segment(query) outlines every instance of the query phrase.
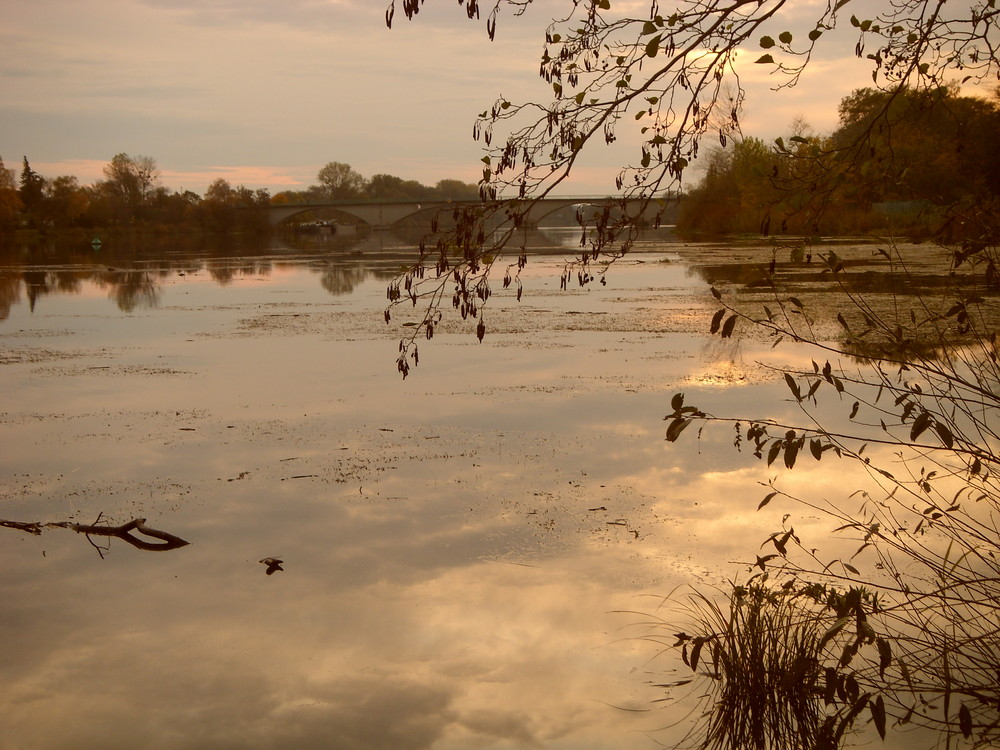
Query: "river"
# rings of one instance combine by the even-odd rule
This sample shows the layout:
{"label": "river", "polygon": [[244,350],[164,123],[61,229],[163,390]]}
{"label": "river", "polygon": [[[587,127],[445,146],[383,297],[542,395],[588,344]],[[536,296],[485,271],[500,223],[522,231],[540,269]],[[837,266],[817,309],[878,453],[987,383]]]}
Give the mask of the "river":
{"label": "river", "polygon": [[[684,675],[684,666],[664,643],[678,586],[718,586],[747,572],[762,539],[779,528],[788,506],[755,510],[765,490],[756,484],[775,473],[732,448],[730,434],[718,430],[667,444],[664,419],[675,391],[719,414],[766,406],[772,416],[791,410],[787,389],[760,364],[802,358],[795,349],[707,336],[715,302],[678,241],[654,236],[608,270],[607,283],[560,290],[560,277],[576,238],[556,234],[530,247],[522,300],[498,288],[484,311],[487,333],[480,344],[472,321],[449,321],[420,348],[420,362],[404,381],[394,367],[401,330],[384,322],[385,287],[408,249],[383,239],[350,247],[276,247],[250,253],[152,251],[122,256],[103,251],[6,257],[0,270],[0,518],[12,521],[119,525],[135,518],[191,543],[168,551],[142,551],[120,540],[45,526],[40,534],[0,528],[1,746],[24,749],[372,748],[457,750],[653,748],[683,711],[662,684]],[[788,477],[792,483],[839,492],[843,477],[816,464]],[[280,558],[282,569],[267,575],[267,557]],[[736,253],[713,245],[712,257]]]}

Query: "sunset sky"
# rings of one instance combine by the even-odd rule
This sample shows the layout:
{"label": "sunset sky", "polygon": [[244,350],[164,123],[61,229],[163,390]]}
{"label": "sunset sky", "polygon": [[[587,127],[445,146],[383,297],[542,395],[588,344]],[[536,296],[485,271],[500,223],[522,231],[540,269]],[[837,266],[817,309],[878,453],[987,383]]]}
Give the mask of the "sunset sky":
{"label": "sunset sky", "polygon": [[[408,22],[398,8],[392,31],[384,24],[385,0],[2,0],[0,79],[0,155],[8,168],[19,169],[24,155],[42,176],[76,175],[84,185],[101,178],[103,166],[118,152],[155,158],[165,187],[200,192],[217,176],[253,188],[302,189],[315,182],[318,169],[329,161],[347,162],[366,177],[383,172],[431,185],[445,177],[475,182],[480,174],[481,145],[471,139],[473,120],[501,94],[513,100],[546,97],[552,90],[536,75],[545,27],[551,18],[568,8],[567,0],[537,0],[522,17],[501,16],[496,41],[489,42],[483,22],[472,23],[454,0],[430,0],[416,19]],[[853,89],[870,83],[869,71],[853,56],[853,37],[845,30],[840,44],[829,45],[839,57],[817,58],[799,87],[774,94],[763,70],[747,65],[748,104],[743,131],[769,140],[786,132],[794,116],[801,115],[820,133],[835,127],[837,102]],[[611,193],[623,153],[590,155],[564,193],[583,195]],[[781,21],[792,27],[798,14],[816,19],[826,1],[802,0]],[[613,0],[613,9],[648,16],[649,0]],[[619,137],[626,149],[639,141],[623,131]],[[749,50],[744,57],[749,64],[760,50]]]}

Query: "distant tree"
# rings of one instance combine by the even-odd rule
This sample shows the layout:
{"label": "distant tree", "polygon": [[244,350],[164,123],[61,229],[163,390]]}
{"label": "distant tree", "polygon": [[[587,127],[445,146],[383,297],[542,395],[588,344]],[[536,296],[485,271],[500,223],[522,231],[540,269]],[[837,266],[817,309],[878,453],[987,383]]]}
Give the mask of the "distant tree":
{"label": "distant tree", "polygon": [[103,168],[106,179],[104,186],[116,207],[120,218],[130,220],[135,219],[137,210],[146,203],[147,199],[159,178],[158,169],[155,160],[147,156],[130,156],[124,153],[119,153],[113,157],[110,163]]}
{"label": "distant tree", "polygon": [[77,221],[87,213],[90,203],[88,195],[80,186],[75,176],[61,176],[47,182],[45,187],[43,205],[43,212],[47,220],[57,227],[67,227],[75,225]]}
{"label": "distant tree", "polygon": [[[917,91],[905,87],[891,94],[873,89],[858,89],[841,101],[839,127],[828,137],[813,136],[802,123],[792,122],[789,136],[770,148],[757,139],[742,139],[730,148],[715,147],[707,156],[707,167],[700,185],[690,191],[682,204],[677,228],[684,230],[767,232],[771,230],[809,234],[856,233],[878,228],[926,234],[936,215],[928,209],[956,204],[968,196],[1000,196],[1000,156],[993,144],[1000,127],[1000,109],[995,101],[961,95],[951,87]],[[882,201],[913,204],[896,213],[875,213],[871,208]],[[918,216],[917,208],[928,208]]]}
{"label": "distant tree", "polygon": [[24,155],[18,193],[25,208],[30,214],[34,215],[38,212],[43,196],[45,180],[31,168],[27,157]]}
{"label": "distant tree", "polygon": [[231,205],[234,201],[235,197],[235,193],[230,183],[223,178],[217,178],[210,184],[206,190],[204,198],[206,203],[213,203],[221,205]]}
{"label": "distant tree", "polygon": [[407,186],[407,182],[397,176],[386,174],[376,174],[369,179],[366,192],[369,197],[379,199],[403,199],[415,197]]}
{"label": "distant tree", "polygon": [[364,177],[353,169],[348,164],[337,162],[329,162],[318,171],[319,186],[323,197],[332,200],[337,200],[355,198],[362,196],[365,190],[366,184]]}
{"label": "distant tree", "polygon": [[206,227],[211,231],[229,232],[236,231],[244,232],[249,231],[258,232],[266,230],[269,225],[263,210],[272,203],[267,190],[253,190],[242,185],[235,188],[224,178],[217,178],[208,187],[201,205],[206,219]]}
{"label": "distant tree", "polygon": [[778,192],[773,183],[780,159],[768,145],[756,137],[746,137],[733,142],[726,149],[718,145],[708,154],[706,172],[700,185],[691,191],[682,202],[678,223],[679,228],[710,231],[714,233],[741,232],[759,232],[768,220],[770,210],[779,199]]}
{"label": "distant tree", "polygon": [[0,157],[0,189],[16,189],[15,170],[6,168],[1,155]]}
{"label": "distant tree", "polygon": [[211,231],[229,232],[235,228],[236,219],[234,210],[236,203],[236,193],[228,181],[221,177],[214,180],[207,188],[201,205],[205,218],[205,227]]}
{"label": "distant tree", "polygon": [[315,202],[322,199],[319,186],[315,186],[305,191],[286,190],[278,192],[270,198],[271,203],[276,205],[289,204],[297,204]]}
{"label": "distant tree", "polygon": [[922,200],[941,205],[952,203],[971,193],[1000,195],[1000,157],[994,144],[1000,128],[1000,112],[995,101],[960,95],[956,86],[941,86],[922,90],[907,87],[890,92],[869,88],[857,90],[843,100],[839,108],[840,124],[830,140],[829,151],[838,156],[837,163],[851,165],[841,182],[853,187],[854,194],[868,202]]}
{"label": "distant tree", "polygon": [[479,198],[479,190],[476,184],[467,183],[454,179],[442,179],[435,185],[434,189],[435,197],[439,197],[443,199],[460,200],[475,200]]}
{"label": "distant tree", "polygon": [[23,203],[20,198],[14,177],[14,171],[6,168],[0,156],[0,229],[11,229],[15,227],[19,216],[24,207]]}

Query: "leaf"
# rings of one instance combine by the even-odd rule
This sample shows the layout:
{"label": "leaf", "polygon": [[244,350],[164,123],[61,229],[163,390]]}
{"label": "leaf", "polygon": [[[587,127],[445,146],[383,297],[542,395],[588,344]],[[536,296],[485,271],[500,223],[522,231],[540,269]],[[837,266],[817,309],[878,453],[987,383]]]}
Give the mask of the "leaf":
{"label": "leaf", "polygon": [[737,314],[732,314],[725,322],[722,328],[721,335],[722,338],[729,338],[732,336],[737,318]]}
{"label": "leaf", "polygon": [[801,401],[802,397],[800,389],[794,378],[789,373],[785,373],[784,377],[787,385],[795,397],[797,401]]}
{"label": "leaf", "polygon": [[775,62],[771,54],[766,54],[755,60],[755,63],[760,64],[772,64]]}
{"label": "leaf", "polygon": [[783,443],[781,440],[775,440],[772,444],[769,450],[767,461],[767,465],[770,466],[773,462],[781,450]]}
{"label": "leaf", "polygon": [[789,296],[788,301],[790,302],[795,306],[800,309],[804,307],[803,303],[797,298],[793,296]]}
{"label": "leaf", "polygon": [[921,412],[914,421],[911,427],[910,438],[910,442],[914,441],[930,426],[931,420],[930,414],[927,412]]}
{"label": "leaf", "polygon": [[857,415],[860,406],[859,402],[855,401],[852,408],[849,418],[852,419]]}
{"label": "leaf", "polygon": [[885,707],[883,698],[880,694],[873,704],[869,704],[875,726],[882,740],[885,740],[886,728],[886,718]]}
{"label": "leaf", "polygon": [[959,709],[959,727],[964,737],[968,739],[972,733],[972,720],[971,713],[966,704],[964,702]]}
{"label": "leaf", "polygon": [[813,397],[816,392],[823,381],[817,378],[811,385],[807,393],[807,398]]}
{"label": "leaf", "polygon": [[885,669],[890,665],[892,659],[890,643],[884,638],[876,638],[876,644],[879,654],[879,667],[880,679],[884,676]]}
{"label": "leaf", "polygon": [[835,668],[831,667],[825,667],[825,686],[823,696],[825,705],[829,705],[834,702],[836,695],[836,689],[838,685],[838,676]]}
{"label": "leaf", "polygon": [[934,427],[940,438],[946,447],[950,449],[954,446],[954,438],[949,428],[941,422],[935,422]]}
{"label": "leaf", "polygon": [[793,39],[793,35],[788,31],[783,31],[779,36],[779,41],[785,44],[790,44]]}
{"label": "leaf", "polygon": [[680,417],[676,417],[668,427],[666,434],[666,440],[672,442],[676,441],[679,436],[690,423],[690,420]]}
{"label": "leaf", "polygon": [[648,41],[645,48],[645,52],[646,56],[652,58],[656,57],[662,37],[661,35],[657,34]]}
{"label": "leaf", "polygon": [[838,619],[824,634],[820,640],[818,650],[822,650],[825,645],[834,637],[835,637],[846,624],[852,620],[852,616],[846,616]]}
{"label": "leaf", "polygon": [[701,650],[704,642],[702,638],[695,638],[692,645],[692,649],[690,655],[690,667],[694,672],[697,666]]}
{"label": "leaf", "polygon": [[788,469],[792,469],[794,465],[800,445],[799,440],[793,440],[791,441],[786,441],[786,445],[784,453],[784,461],[785,465]]}
{"label": "leaf", "polygon": [[722,319],[727,311],[724,308],[717,311],[714,315],[711,322],[710,333],[714,334],[718,332]]}
{"label": "leaf", "polygon": [[761,570],[766,572],[766,563],[773,559],[779,557],[779,555],[771,554],[762,557],[758,555],[756,559],[755,565],[761,569]]}
{"label": "leaf", "polygon": [[809,32],[808,37],[811,41],[815,41],[821,37],[823,32],[817,28]]}
{"label": "leaf", "polygon": [[810,450],[813,456],[817,461],[821,460],[823,451],[821,441],[815,438],[810,441]]}
{"label": "leaf", "polygon": [[764,49],[769,49],[775,46],[775,42],[773,38],[769,36],[765,36],[760,39],[759,46]]}
{"label": "leaf", "polygon": [[766,506],[779,492],[771,492],[761,501],[757,507],[757,510],[759,510]]}
{"label": "leaf", "polygon": [[678,392],[672,397],[671,404],[671,408],[676,412],[680,411],[683,406],[684,398],[684,393]]}
{"label": "leaf", "polygon": [[721,294],[713,285],[710,289],[711,294],[718,300],[721,301]]}

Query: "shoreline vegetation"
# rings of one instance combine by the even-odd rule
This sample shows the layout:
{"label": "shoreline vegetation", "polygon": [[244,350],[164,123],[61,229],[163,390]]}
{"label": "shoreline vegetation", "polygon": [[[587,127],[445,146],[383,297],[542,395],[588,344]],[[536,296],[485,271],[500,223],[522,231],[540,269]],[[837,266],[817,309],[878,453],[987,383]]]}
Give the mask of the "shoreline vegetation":
{"label": "shoreline vegetation", "polygon": [[[1000,199],[1000,154],[995,147],[995,134],[1000,131],[1000,99],[996,90],[989,99],[961,95],[955,87],[942,86],[931,90],[905,90],[893,96],[870,88],[856,90],[839,104],[840,126],[830,135],[818,135],[802,117],[790,124],[788,136],[769,144],[752,135],[707,150],[698,164],[702,179],[681,192],[675,229],[686,238],[713,238],[737,234],[764,236],[894,236],[914,241],[933,239],[949,242],[961,237],[962,207]],[[25,155],[20,171],[6,168],[0,157],[0,242],[28,245],[50,238],[74,241],[104,236],[217,238],[270,236],[274,230],[265,211],[275,205],[320,203],[341,200],[478,200],[483,186],[446,178],[431,186],[384,173],[366,178],[343,162],[329,162],[317,173],[317,183],[301,191],[268,192],[216,179],[202,197],[191,191],[173,192],[159,184],[159,171],[154,158],[120,153],[104,168],[105,179],[83,187],[74,176],[43,177],[34,171]],[[329,208],[299,214],[294,223],[337,218]],[[885,120],[892,126],[892,142],[879,135]],[[865,143],[863,153],[850,145]]]}

